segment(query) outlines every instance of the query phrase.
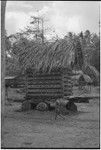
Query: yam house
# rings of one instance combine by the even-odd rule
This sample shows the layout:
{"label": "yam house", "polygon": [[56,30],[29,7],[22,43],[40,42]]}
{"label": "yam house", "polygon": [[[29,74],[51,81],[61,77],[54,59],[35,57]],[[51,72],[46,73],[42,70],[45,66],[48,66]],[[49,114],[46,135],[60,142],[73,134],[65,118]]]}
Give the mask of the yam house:
{"label": "yam house", "polygon": [[32,101],[37,103],[41,101],[50,100],[54,99],[55,100],[58,98],[64,98],[69,96],[72,95],[72,88],[73,86],[71,78],[72,71],[71,67],[71,63],[73,63],[74,57],[74,47],[72,43],[72,42],[65,40],[58,40],[53,43],[49,44],[33,44],[30,46],[27,45],[21,55],[20,60],[26,72],[26,99],[28,100],[32,100]]}

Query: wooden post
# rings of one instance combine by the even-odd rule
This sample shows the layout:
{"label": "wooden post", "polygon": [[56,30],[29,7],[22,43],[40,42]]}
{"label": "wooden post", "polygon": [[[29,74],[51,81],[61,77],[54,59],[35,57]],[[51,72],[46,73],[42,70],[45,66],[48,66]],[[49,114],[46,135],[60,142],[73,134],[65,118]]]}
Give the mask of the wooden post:
{"label": "wooden post", "polygon": [[41,21],[42,19],[42,43],[44,43],[44,21],[42,17]]}
{"label": "wooden post", "polygon": [[64,72],[62,75],[62,91],[63,89],[62,93],[63,91],[63,96],[62,96],[64,100]]}
{"label": "wooden post", "polygon": [[1,1],[1,136],[2,140],[1,143],[2,141],[1,145],[3,146],[3,128],[2,128],[4,125],[4,118],[5,104],[5,47],[6,49],[5,44],[5,13],[6,5],[6,1]]}
{"label": "wooden post", "polygon": [[27,70],[25,73],[25,86],[26,90],[25,88],[26,93],[26,97],[27,99],[28,87],[28,81],[27,74]]}

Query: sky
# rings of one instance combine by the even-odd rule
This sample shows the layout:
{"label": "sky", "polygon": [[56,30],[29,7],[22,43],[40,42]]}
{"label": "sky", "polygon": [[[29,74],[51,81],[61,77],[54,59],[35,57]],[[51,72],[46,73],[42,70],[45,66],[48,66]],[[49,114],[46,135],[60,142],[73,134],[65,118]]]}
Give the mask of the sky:
{"label": "sky", "polygon": [[53,31],[52,34],[51,36],[47,31],[46,34],[47,38],[50,38],[54,34],[53,33],[59,36],[59,37],[63,37],[65,35],[69,32],[79,33],[79,32],[83,31],[83,32],[87,30],[87,29],[94,33],[99,33],[99,2],[95,1],[7,1],[6,14],[6,26],[7,34],[9,35],[18,32],[28,26],[31,19],[30,17],[32,16],[36,16],[38,15],[44,18],[44,28],[50,27],[49,28]]}

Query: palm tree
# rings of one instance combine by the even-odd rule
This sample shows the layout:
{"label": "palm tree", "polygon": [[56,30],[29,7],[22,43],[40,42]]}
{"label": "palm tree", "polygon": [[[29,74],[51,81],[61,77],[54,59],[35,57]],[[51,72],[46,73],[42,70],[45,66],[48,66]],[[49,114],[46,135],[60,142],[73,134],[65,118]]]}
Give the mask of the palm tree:
{"label": "palm tree", "polygon": [[[6,1],[1,1],[1,88],[2,86],[1,95],[2,96],[1,103],[1,115],[2,113],[1,118],[2,128],[4,124],[4,112],[5,108],[4,110],[5,106],[5,78],[4,80],[5,76],[5,13],[6,5]],[[2,132],[1,136],[3,136],[3,130],[0,131]]]}

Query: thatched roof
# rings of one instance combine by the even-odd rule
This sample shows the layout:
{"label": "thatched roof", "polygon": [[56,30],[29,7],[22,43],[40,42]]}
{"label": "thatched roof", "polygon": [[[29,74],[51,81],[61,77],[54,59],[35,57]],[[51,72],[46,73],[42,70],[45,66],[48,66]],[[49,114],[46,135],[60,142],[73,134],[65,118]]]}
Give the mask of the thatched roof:
{"label": "thatched roof", "polygon": [[24,69],[30,68],[34,68],[35,70],[39,71],[40,69],[44,71],[46,70],[50,70],[49,71],[54,68],[68,68],[70,65],[74,60],[74,46],[72,42],[73,41],[62,40],[58,40],[48,45],[44,44],[43,45],[41,44],[34,43],[28,46],[28,45],[24,47],[20,54],[20,61]]}

